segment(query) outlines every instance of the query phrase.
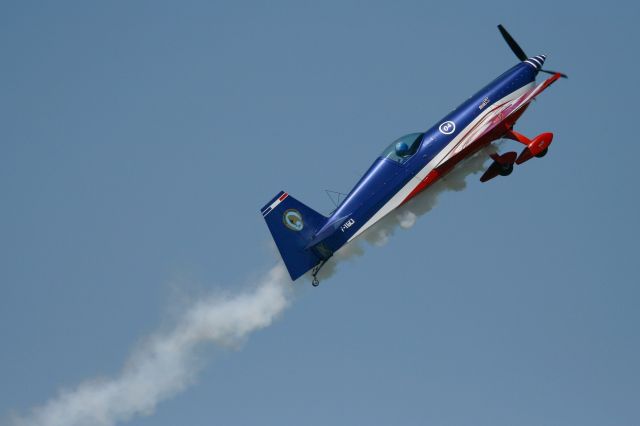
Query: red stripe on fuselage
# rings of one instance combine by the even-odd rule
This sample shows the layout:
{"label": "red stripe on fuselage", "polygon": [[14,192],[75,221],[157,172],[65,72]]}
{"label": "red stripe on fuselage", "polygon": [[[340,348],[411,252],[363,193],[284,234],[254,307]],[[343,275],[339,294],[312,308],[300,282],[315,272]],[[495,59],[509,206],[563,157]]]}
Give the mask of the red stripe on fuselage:
{"label": "red stripe on fuselage", "polygon": [[436,169],[430,171],[426,177],[419,183],[417,187],[413,189],[411,193],[403,200],[401,204],[405,203],[415,196],[421,192],[434,182],[438,180],[440,176],[440,172]]}
{"label": "red stripe on fuselage", "polygon": [[432,170],[428,174],[411,192],[401,203],[402,205],[417,195],[452,170],[459,162],[496,140],[503,138],[505,134],[511,128],[524,112],[527,109],[528,105],[525,106],[507,118],[497,125],[491,130],[477,139],[437,168]]}

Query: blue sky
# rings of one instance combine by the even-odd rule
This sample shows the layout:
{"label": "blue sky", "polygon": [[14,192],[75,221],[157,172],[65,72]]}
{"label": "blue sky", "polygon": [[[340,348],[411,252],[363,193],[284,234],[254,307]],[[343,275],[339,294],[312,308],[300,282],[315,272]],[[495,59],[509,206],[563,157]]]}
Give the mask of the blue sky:
{"label": "blue sky", "polygon": [[640,421],[637,252],[639,206],[637,184],[636,83],[639,8],[630,2],[571,5],[549,2],[521,5],[510,2],[431,4],[424,2],[137,2],[3,2],[0,17],[1,84],[0,207],[0,420],[9,424],[11,414],[22,414],[86,380],[118,375],[135,345],[155,331],[170,329],[186,305],[212,291],[234,294],[264,275],[276,262],[259,208],[282,188],[323,213],[333,209],[323,189],[347,192],[383,148],[401,134],[424,130],[516,61],[495,27],[502,22],[529,55],[548,54],[546,66],[570,74],[541,95],[515,127],[524,134],[556,133],[548,156],[517,168],[509,178],[480,184],[474,175],[464,191],[444,194],[438,205],[409,230],[399,230],[384,247],[365,246],[364,255],[340,266],[337,274],[316,289],[297,282],[292,302],[278,320],[233,351],[204,347],[198,357],[207,365],[190,388],[159,405],[151,416],[135,416],[130,425],[290,424],[551,425],[637,425]]}

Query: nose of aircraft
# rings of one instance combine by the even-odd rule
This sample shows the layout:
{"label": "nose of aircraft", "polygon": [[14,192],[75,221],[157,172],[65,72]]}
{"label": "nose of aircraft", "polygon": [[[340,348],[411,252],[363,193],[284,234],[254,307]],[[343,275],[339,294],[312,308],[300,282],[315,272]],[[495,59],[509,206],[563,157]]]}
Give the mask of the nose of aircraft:
{"label": "nose of aircraft", "polygon": [[531,57],[523,61],[533,66],[537,71],[541,70],[546,58],[546,55],[540,55],[532,57]]}

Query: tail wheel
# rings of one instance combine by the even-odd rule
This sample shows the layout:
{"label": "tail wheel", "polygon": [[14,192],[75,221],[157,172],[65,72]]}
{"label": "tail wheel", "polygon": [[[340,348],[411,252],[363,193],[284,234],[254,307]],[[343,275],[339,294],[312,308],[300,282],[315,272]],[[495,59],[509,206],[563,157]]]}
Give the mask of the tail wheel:
{"label": "tail wheel", "polygon": [[541,151],[541,152],[536,155],[535,156],[535,157],[540,158],[544,157],[547,153],[548,152],[548,148],[545,148],[545,149]]}

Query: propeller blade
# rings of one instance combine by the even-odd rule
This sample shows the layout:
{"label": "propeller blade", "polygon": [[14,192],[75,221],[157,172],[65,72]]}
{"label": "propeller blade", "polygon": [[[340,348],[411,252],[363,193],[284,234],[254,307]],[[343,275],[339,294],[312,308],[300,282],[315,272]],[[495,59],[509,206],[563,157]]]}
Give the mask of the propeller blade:
{"label": "propeller blade", "polygon": [[555,71],[542,69],[539,71],[542,72],[550,74],[558,74],[563,78],[568,79],[568,77],[566,74]]}
{"label": "propeller blade", "polygon": [[511,36],[504,27],[500,24],[498,28],[503,37],[514,53],[521,61],[527,60],[527,56],[523,50]]}

